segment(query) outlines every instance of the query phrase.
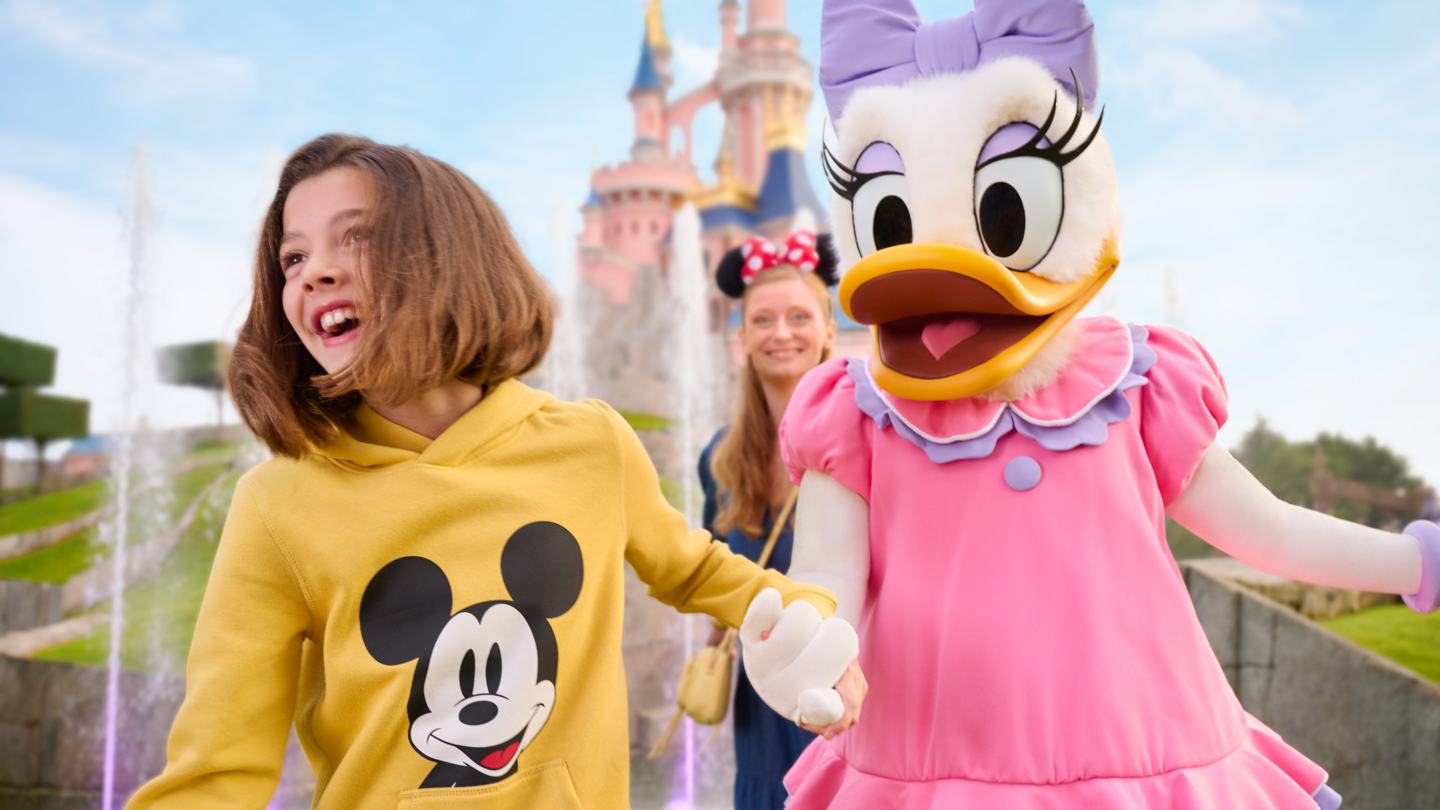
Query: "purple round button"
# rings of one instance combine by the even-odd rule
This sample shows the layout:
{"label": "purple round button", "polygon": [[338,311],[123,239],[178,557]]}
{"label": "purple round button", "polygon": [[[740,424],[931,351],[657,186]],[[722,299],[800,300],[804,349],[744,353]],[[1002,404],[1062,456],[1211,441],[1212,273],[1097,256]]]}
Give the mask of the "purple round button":
{"label": "purple round button", "polygon": [[1018,456],[1008,461],[1004,469],[1004,481],[1013,489],[1017,491],[1027,491],[1037,486],[1041,479],[1041,468],[1038,462],[1032,458],[1025,456]]}

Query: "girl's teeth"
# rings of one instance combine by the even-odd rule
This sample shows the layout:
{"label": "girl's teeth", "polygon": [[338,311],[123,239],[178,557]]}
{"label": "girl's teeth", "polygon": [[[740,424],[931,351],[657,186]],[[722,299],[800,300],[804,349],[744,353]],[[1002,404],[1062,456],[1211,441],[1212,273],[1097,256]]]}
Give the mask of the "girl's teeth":
{"label": "girl's teeth", "polygon": [[320,320],[321,329],[330,334],[336,334],[346,322],[356,320],[355,310],[349,306],[323,313]]}

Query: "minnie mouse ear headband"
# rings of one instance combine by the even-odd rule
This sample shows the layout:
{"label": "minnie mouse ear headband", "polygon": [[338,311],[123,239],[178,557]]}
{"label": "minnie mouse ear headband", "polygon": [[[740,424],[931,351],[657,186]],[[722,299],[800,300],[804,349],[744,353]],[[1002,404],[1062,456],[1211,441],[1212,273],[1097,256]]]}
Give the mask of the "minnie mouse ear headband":
{"label": "minnie mouse ear headband", "polygon": [[716,281],[721,291],[733,298],[741,298],[747,286],[760,273],[778,266],[789,265],[806,272],[814,272],[828,287],[837,284],[837,263],[830,233],[817,235],[809,231],[802,230],[792,233],[780,247],[760,237],[753,237],[725,254],[717,268]]}

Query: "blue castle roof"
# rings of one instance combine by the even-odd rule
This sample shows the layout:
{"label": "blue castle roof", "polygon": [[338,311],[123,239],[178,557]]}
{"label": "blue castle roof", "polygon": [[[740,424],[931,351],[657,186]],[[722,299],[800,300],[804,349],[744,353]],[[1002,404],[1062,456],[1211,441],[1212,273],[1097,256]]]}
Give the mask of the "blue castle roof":
{"label": "blue castle roof", "polygon": [[818,221],[823,219],[823,211],[811,187],[805,170],[803,153],[793,148],[783,145],[770,153],[764,181],[758,197],[755,221],[761,224],[792,215],[802,208],[809,208]]}
{"label": "blue castle roof", "polygon": [[665,90],[657,69],[648,36],[644,36],[642,40],[641,56],[631,92],[643,90]]}
{"label": "blue castle roof", "polygon": [[589,194],[585,202],[583,207],[598,207],[603,205],[603,202],[593,186],[589,189]]}
{"label": "blue castle roof", "polygon": [[700,211],[702,231],[707,231],[727,225],[734,225],[751,232],[756,229],[756,221],[754,213],[742,207],[727,204],[715,206]]}

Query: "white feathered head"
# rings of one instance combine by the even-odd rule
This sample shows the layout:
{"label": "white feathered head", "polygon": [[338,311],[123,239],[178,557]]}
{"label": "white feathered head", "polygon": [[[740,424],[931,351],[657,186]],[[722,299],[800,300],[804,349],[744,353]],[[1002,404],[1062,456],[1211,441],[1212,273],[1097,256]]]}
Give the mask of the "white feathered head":
{"label": "white feathered head", "polygon": [[977,0],[974,14],[930,24],[921,23],[909,0],[825,0],[820,78],[840,142],[825,149],[825,168],[832,187],[833,232],[842,270],[840,302],[852,319],[871,326],[875,336],[874,380],[892,394],[912,399],[937,400],[969,396],[996,387],[1022,367],[1095,295],[1118,267],[1120,215],[1114,164],[1093,108],[1098,82],[1090,17],[1076,0]]}

